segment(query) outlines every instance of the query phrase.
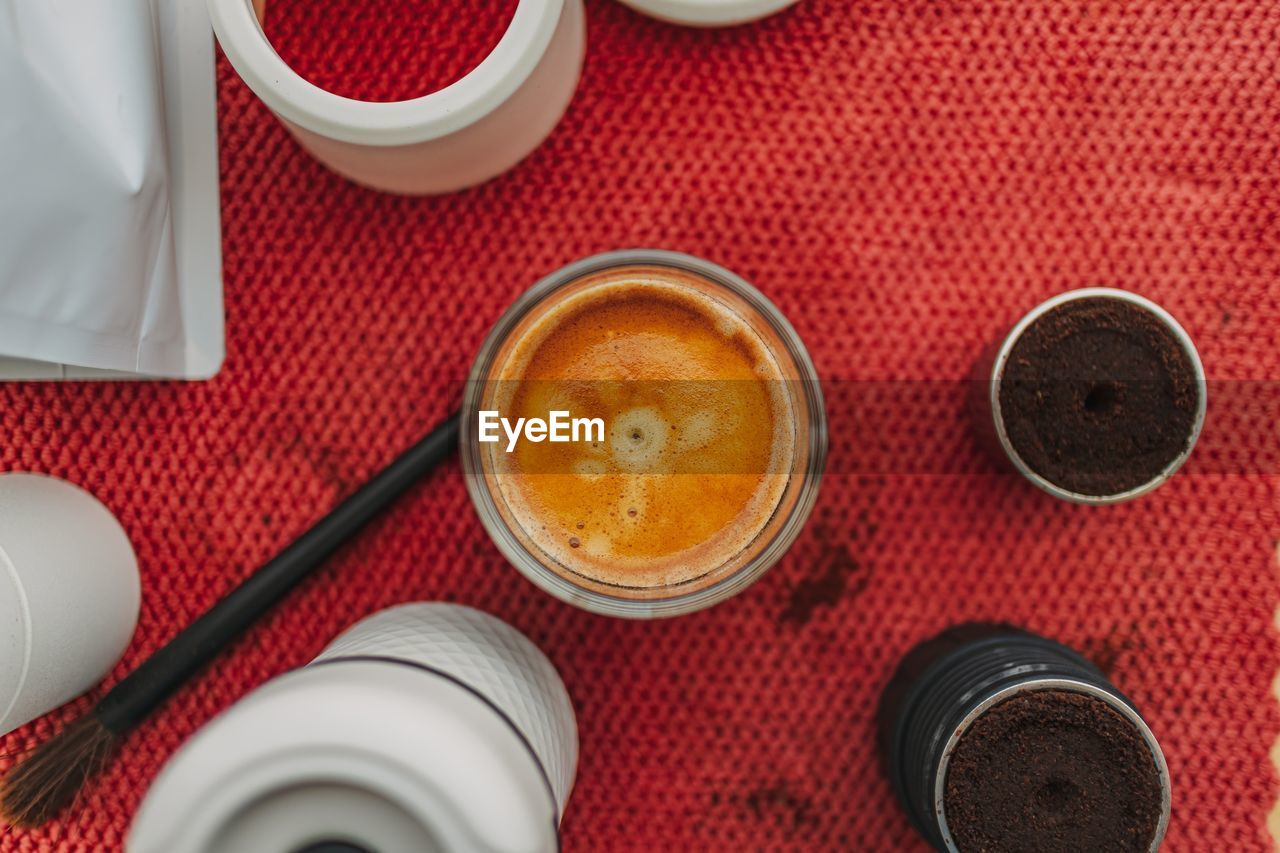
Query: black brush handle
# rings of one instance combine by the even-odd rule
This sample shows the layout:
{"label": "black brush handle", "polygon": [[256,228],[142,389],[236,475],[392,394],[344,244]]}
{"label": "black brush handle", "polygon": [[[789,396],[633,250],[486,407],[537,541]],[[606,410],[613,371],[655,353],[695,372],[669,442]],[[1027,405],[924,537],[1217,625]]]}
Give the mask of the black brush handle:
{"label": "black brush handle", "polygon": [[242,634],[361,529],[457,448],[460,420],[456,411],[423,439],[410,448],[216,604],[118,683],[98,704],[93,713],[107,729],[120,736],[135,727],[172,694]]}

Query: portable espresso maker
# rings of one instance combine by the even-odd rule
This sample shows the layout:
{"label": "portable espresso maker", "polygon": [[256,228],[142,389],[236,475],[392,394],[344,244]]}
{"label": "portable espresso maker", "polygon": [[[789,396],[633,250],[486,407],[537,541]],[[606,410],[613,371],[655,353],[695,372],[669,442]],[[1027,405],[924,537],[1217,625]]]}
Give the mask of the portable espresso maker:
{"label": "portable espresso maker", "polygon": [[543,853],[559,849],[558,826],[575,777],[578,749],[576,722],[568,694],[550,661],[523,635],[499,619],[464,606],[430,603],[402,605],[371,616],[340,636],[308,666],[273,680],[217,718],[178,752],[156,781],[132,827],[127,848],[131,853],[318,853],[470,851],[489,853]]}

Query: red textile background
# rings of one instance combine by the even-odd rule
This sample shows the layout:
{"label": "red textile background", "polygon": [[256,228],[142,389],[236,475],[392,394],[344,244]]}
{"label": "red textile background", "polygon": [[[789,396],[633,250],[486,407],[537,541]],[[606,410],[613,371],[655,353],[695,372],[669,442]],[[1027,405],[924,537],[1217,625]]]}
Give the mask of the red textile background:
{"label": "red textile background", "polygon": [[[118,850],[131,816],[161,764],[192,732],[255,685],[308,660],[341,628],[381,607],[418,598],[469,602],[528,632],[559,666],[579,711],[584,757],[564,825],[565,850],[921,850],[878,772],[873,746],[873,702],[899,656],[916,640],[965,618],[1014,620],[1091,652],[1140,706],[1166,749],[1175,787],[1168,851],[1269,850],[1263,822],[1277,791],[1267,752],[1280,727],[1269,687],[1275,667],[1280,471],[1229,477],[1214,438],[1233,432],[1245,445],[1277,427],[1245,407],[1211,403],[1204,443],[1184,473],[1145,500],[1103,510],[1064,505],[995,470],[972,440],[959,401],[869,413],[837,391],[841,381],[960,379],[980,349],[1043,297],[1096,282],[1137,290],[1166,305],[1192,331],[1213,380],[1275,379],[1280,361],[1280,6],[1263,0],[1020,2],[989,0],[809,0],[757,26],[702,32],[658,24],[607,0],[589,0],[589,53],[580,90],[553,137],[509,175],[467,192],[436,199],[392,198],[351,185],[314,163],[219,59],[228,360],[209,384],[0,385],[0,469],[48,471],[89,487],[117,513],[136,544],[145,578],[141,626],[117,679],[447,412],[483,334],[507,304],[540,275],[586,254],[629,245],[679,249],[717,260],[757,283],[795,323],[831,389],[832,468],[809,528],[785,560],[737,600],[680,620],[640,624],[589,616],[541,594],[501,560],[471,511],[456,463],[437,473],[138,732],[76,810],[45,831],[0,836],[2,850]],[[89,705],[84,699],[0,742],[0,753],[25,748]],[[335,40],[317,60],[378,65],[377,39]],[[858,464],[884,442],[918,454],[908,476]],[[331,2],[279,7],[343,31],[344,6]]]}

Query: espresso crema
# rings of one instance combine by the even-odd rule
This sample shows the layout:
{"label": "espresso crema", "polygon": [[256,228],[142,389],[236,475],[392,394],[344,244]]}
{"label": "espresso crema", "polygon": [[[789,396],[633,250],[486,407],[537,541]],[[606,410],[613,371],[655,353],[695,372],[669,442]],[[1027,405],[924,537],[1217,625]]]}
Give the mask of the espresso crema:
{"label": "espresso crema", "polygon": [[554,410],[604,420],[604,439],[563,443],[521,441],[509,452],[501,443],[483,445],[485,475],[509,522],[558,571],[617,587],[652,588],[687,583],[747,559],[786,493],[796,453],[797,425],[789,381],[797,374],[746,310],[718,285],[692,273],[660,266],[627,266],[589,275],[556,293],[522,321],[500,350],[490,372],[481,409],[498,410],[504,418],[546,418]]}

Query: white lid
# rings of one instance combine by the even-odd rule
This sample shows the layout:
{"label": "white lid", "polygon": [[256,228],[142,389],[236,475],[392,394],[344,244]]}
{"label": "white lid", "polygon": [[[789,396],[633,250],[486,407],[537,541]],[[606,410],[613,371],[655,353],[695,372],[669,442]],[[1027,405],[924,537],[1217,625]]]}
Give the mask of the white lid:
{"label": "white lid", "polygon": [[0,545],[0,732],[8,731],[5,723],[22,691],[29,665],[30,653],[30,632],[27,599],[19,578],[6,552]]}
{"label": "white lid", "polygon": [[620,0],[625,4],[647,15],[672,23],[706,27],[730,26],[750,22],[773,14],[797,2],[797,0]]}
{"label": "white lid", "polygon": [[148,793],[129,835],[127,849],[133,853],[288,853],[325,841],[347,843],[384,853],[430,853],[459,850],[481,853],[544,853],[558,848],[557,807],[547,779],[526,741],[485,700],[461,685],[409,664],[384,661],[344,660],[307,667],[274,680],[211,723],[173,757]]}
{"label": "white lid", "polygon": [[105,506],[83,489],[54,477],[25,473],[0,474],[0,734],[4,734],[53,709],[89,689],[114,667],[131,639],[139,614],[140,584],[136,559],[124,529]]}

